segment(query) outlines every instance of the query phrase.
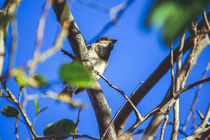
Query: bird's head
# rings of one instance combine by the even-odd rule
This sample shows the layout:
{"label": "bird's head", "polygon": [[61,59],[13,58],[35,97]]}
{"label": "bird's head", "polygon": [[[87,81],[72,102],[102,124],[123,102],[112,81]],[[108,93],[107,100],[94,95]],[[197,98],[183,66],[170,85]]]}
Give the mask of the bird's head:
{"label": "bird's head", "polygon": [[100,57],[104,59],[107,59],[108,60],[110,54],[114,46],[114,43],[118,40],[113,39],[109,37],[102,37],[96,40],[98,41],[96,41],[97,47],[95,49],[95,50]]}

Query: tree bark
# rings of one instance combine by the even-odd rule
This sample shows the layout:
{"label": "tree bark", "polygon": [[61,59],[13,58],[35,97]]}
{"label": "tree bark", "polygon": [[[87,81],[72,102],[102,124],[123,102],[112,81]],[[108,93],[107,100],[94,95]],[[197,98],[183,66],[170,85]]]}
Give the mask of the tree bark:
{"label": "tree bark", "polygon": [[[65,0],[53,0],[52,6],[57,17],[57,19],[61,25],[63,27],[64,23],[68,23],[69,24],[68,33],[68,40],[71,46],[75,56],[77,60],[81,61],[84,65],[88,66],[89,58],[88,51],[84,40],[77,25]],[[94,110],[98,123],[99,130],[100,134],[100,136],[102,136],[112,119],[111,112],[111,111],[105,97],[100,85],[97,80],[96,86],[98,90],[92,89],[88,90],[88,94]],[[105,138],[111,140],[117,139],[116,133],[115,130],[114,125],[112,124]],[[96,77],[95,73],[93,72],[92,72],[95,77]]]}

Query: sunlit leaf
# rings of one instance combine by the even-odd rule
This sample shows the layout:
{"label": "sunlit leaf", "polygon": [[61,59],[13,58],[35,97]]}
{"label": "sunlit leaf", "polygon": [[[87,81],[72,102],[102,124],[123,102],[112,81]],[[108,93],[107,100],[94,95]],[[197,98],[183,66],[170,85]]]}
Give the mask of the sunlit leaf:
{"label": "sunlit leaf", "polygon": [[4,116],[11,117],[17,117],[19,113],[19,112],[15,107],[11,106],[4,106],[6,107],[2,108],[1,112]]}
{"label": "sunlit leaf", "polygon": [[39,107],[39,103],[35,98],[34,102],[36,113],[39,113],[40,111]]}
{"label": "sunlit leaf", "polygon": [[47,83],[45,77],[38,74],[37,74],[33,75],[33,76],[29,78],[28,82],[28,86],[29,85],[36,88],[40,88],[47,85]]}
{"label": "sunlit leaf", "polygon": [[[45,127],[44,131],[44,135],[47,136],[55,134],[74,133],[75,129],[76,129],[76,125],[75,124],[72,120],[65,119],[58,121],[59,122],[49,124]],[[61,139],[66,138],[68,137],[64,137]]]}
{"label": "sunlit leaf", "polygon": [[17,83],[20,87],[24,87],[28,85],[28,78],[26,74],[22,69],[16,68],[15,70],[14,68],[13,74],[15,79]]}
{"label": "sunlit leaf", "polygon": [[93,76],[92,78],[92,74],[89,69],[84,66],[81,63],[73,62],[69,64],[63,64],[60,68],[60,72],[59,70],[60,76],[60,78],[65,82],[70,85],[74,86],[75,87],[84,87],[88,88],[89,87],[93,87],[94,81],[95,83]]}
{"label": "sunlit leaf", "polygon": [[157,28],[162,30],[163,37],[164,43],[168,44],[174,41],[190,24],[191,26],[191,22],[196,20],[196,19],[203,9],[209,5],[210,0],[188,0],[184,1],[180,0],[164,0],[166,1],[161,0],[157,0],[154,5],[148,18],[147,22]]}

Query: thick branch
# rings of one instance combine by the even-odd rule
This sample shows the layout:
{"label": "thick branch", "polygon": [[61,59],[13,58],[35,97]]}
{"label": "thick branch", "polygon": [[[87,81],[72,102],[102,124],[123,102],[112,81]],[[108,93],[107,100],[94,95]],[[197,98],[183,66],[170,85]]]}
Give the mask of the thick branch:
{"label": "thick branch", "polygon": [[[68,35],[68,40],[71,46],[74,53],[75,57],[86,65],[88,66],[88,58],[89,60],[88,51],[85,42],[75,21],[73,17],[65,0],[54,0],[52,4],[55,13],[59,22],[63,27],[64,23],[68,23],[69,24]],[[102,136],[112,119],[111,112],[111,111],[106,100],[99,83],[97,81],[96,85],[98,90],[94,90],[92,89],[88,90],[88,94],[95,112],[98,123],[100,134]],[[107,139],[116,139],[116,135],[114,127],[112,124],[106,136]],[[92,72],[95,77],[96,75]]]}

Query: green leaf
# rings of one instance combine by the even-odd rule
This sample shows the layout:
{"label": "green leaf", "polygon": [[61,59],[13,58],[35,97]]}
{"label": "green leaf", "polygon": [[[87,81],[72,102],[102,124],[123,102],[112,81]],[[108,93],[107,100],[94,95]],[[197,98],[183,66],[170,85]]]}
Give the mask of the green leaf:
{"label": "green leaf", "polygon": [[35,99],[34,102],[35,108],[37,115],[40,111],[39,106],[39,102]]}
{"label": "green leaf", "polygon": [[[44,131],[44,135],[47,136],[55,134],[70,133],[74,133],[75,129],[76,129],[76,125],[72,120],[65,119],[58,121],[59,122],[49,124],[45,127]],[[62,137],[61,139],[65,138],[69,138],[67,137]]]}
{"label": "green leaf", "polygon": [[40,88],[47,85],[47,83],[45,77],[38,74],[37,74],[33,75],[33,76],[29,78],[28,82],[28,86],[29,85],[36,88]]}
{"label": "green leaf", "polygon": [[89,88],[93,87],[93,86],[95,82],[93,77],[92,74],[89,69],[80,63],[76,62],[73,62],[69,64],[63,64],[60,68],[59,75],[60,73],[60,78],[65,82],[70,85],[74,86],[75,87],[82,87]]}
{"label": "green leaf", "polygon": [[22,69],[16,68],[15,70],[14,68],[13,74],[17,83],[20,87],[24,87],[28,85],[28,78],[26,74]]}
{"label": "green leaf", "polygon": [[185,0],[187,1],[179,0],[157,0],[153,7],[149,16],[148,17],[147,22],[157,28],[162,30],[164,43],[168,44],[174,41],[190,24],[191,26],[191,22],[196,20],[196,19],[203,9],[209,5],[210,0]]}
{"label": "green leaf", "polygon": [[19,112],[15,107],[11,106],[4,106],[6,107],[2,108],[1,112],[4,116],[11,117],[17,117],[19,113]]}
{"label": "green leaf", "polygon": [[0,89],[0,98],[3,94],[3,92],[1,88]]}

